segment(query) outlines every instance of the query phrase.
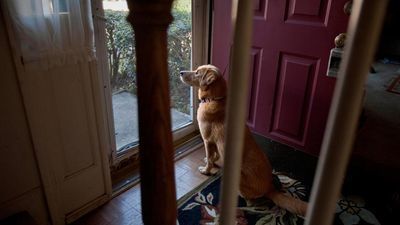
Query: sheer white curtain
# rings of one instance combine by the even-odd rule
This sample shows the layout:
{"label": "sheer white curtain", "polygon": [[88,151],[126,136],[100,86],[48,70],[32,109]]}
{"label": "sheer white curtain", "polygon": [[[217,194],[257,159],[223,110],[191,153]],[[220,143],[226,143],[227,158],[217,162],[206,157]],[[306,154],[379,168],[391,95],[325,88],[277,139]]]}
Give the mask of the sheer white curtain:
{"label": "sheer white curtain", "polygon": [[45,69],[62,65],[92,60],[95,56],[94,39],[92,16],[90,5],[90,0],[4,0],[5,8],[8,12],[17,41],[24,64],[33,64]]}

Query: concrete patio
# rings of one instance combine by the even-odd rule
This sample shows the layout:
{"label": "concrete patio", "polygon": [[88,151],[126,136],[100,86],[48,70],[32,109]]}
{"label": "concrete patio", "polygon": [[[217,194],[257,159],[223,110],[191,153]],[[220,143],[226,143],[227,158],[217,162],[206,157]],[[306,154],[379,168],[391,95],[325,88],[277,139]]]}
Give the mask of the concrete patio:
{"label": "concrete patio", "polygon": [[[136,96],[131,93],[127,91],[122,91],[112,95],[112,101],[114,118],[115,134],[117,149],[118,150],[123,147],[134,142],[138,141],[138,121],[137,104],[137,100]],[[187,114],[180,112],[173,108],[171,110],[172,121],[171,119],[173,129],[176,129],[192,121],[191,116]],[[153,121],[149,121],[150,124]]]}

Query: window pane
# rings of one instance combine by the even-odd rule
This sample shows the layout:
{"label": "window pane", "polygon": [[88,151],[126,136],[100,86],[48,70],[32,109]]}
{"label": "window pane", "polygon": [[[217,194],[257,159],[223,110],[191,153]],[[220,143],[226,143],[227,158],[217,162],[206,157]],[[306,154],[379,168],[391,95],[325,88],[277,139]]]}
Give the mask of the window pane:
{"label": "window pane", "polygon": [[[132,28],[126,20],[128,12],[126,1],[103,1],[106,20],[106,32],[108,56],[108,62],[110,70],[110,80],[112,91],[112,104],[114,116],[114,122],[116,145],[118,152],[127,149],[137,144],[138,140],[137,96],[136,95],[137,88],[136,77],[136,57],[135,48],[133,47],[134,39]],[[168,48],[169,60],[168,58],[170,87],[172,124],[173,130],[178,129],[192,122],[191,88],[183,84],[179,78],[179,70],[190,70],[191,62],[191,43],[192,33],[191,0],[179,0],[174,2],[173,11],[174,21],[170,26],[168,32]]]}
{"label": "window pane", "polygon": [[174,19],[173,23],[170,26],[168,32],[168,44],[169,58],[168,63],[169,67],[170,81],[171,109],[173,128],[176,129],[189,123],[192,122],[191,92],[191,88],[180,81],[179,72],[183,70],[189,70],[191,67],[191,56],[192,48],[191,50],[192,32],[192,23],[191,0],[175,0],[172,12]]}

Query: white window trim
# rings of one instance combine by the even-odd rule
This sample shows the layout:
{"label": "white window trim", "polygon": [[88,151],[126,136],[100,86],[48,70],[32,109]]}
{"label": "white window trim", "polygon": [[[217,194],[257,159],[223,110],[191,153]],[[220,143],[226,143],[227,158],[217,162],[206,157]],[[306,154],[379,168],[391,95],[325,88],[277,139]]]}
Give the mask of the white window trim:
{"label": "white window trim", "polygon": [[[127,159],[138,153],[139,145],[135,145],[130,148],[119,153],[117,153],[115,136],[114,133],[115,131],[112,107],[112,97],[110,87],[110,82],[108,64],[102,62],[107,62],[106,56],[107,52],[106,47],[105,22],[104,12],[102,4],[102,0],[92,0],[93,9],[92,10],[94,19],[93,20],[95,28],[95,36],[96,50],[98,59],[99,79],[99,88],[103,90],[103,97],[104,101],[103,109],[105,114],[106,122],[105,120],[108,141],[107,139],[109,153],[108,151],[110,165],[116,165],[123,160]],[[196,68],[198,66],[208,62],[209,40],[209,24],[210,0],[192,0],[192,60],[191,64],[192,68]],[[191,98],[191,102],[193,107],[192,114],[192,123],[182,127],[173,132],[173,140],[176,141],[199,129],[196,118],[198,105],[196,91],[192,87]]]}

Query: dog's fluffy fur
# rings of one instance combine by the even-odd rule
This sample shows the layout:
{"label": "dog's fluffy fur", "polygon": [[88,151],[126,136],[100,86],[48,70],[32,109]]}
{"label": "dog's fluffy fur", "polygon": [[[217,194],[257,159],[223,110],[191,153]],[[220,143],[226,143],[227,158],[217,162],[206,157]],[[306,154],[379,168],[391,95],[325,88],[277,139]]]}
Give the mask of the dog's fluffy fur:
{"label": "dog's fluffy fur", "polygon": [[[199,166],[199,171],[203,174],[210,175],[215,167],[219,158],[223,159],[224,153],[229,154],[229,152],[225,152],[224,147],[224,131],[226,96],[226,82],[217,67],[210,65],[203,65],[192,71],[183,71],[180,73],[182,81],[187,84],[198,88],[198,97],[201,102],[197,112],[197,118],[204,143],[206,153],[205,166]],[[293,213],[304,216],[307,208],[307,203],[289,196],[275,189],[273,182],[272,168],[268,159],[255,142],[249,130],[246,125],[245,131],[245,135],[240,185],[240,195],[244,198],[249,201],[262,197],[266,197],[270,199],[277,205]]]}

